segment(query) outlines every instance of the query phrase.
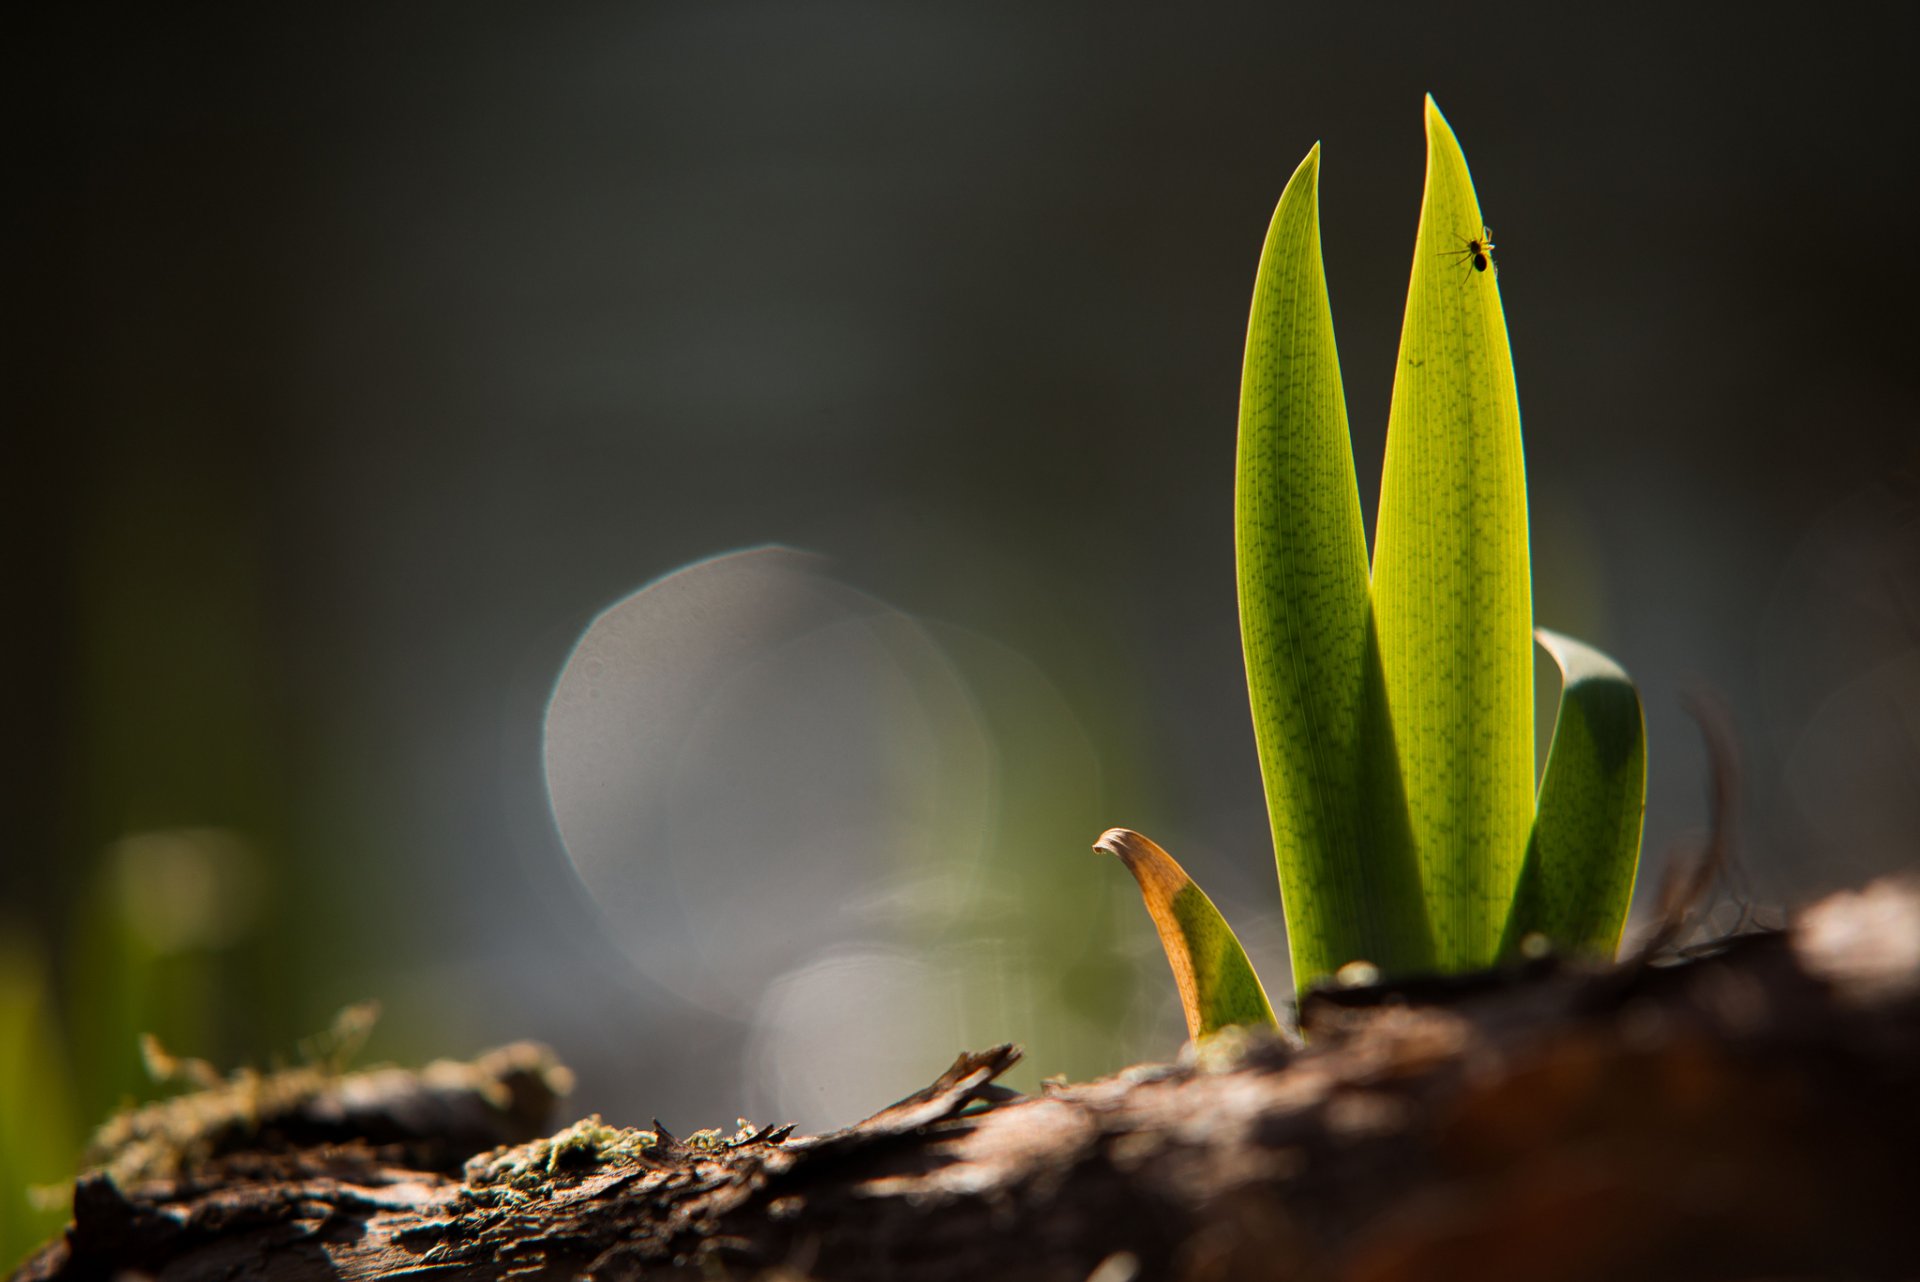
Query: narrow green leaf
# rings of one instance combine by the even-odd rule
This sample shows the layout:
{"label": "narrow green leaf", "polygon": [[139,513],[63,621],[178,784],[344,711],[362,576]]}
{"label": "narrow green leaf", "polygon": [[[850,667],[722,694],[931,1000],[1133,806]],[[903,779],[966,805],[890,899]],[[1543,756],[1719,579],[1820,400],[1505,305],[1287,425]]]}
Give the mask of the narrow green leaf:
{"label": "narrow green leaf", "polygon": [[1241,396],[1236,484],[1236,551],[1243,650],[1297,989],[1360,957],[1397,972],[1431,966],[1424,906],[1406,827],[1375,649],[1370,634],[1365,538],[1320,243],[1317,144],[1294,172],[1273,215],[1260,260],[1249,320]]}
{"label": "narrow green leaf", "polygon": [[1544,936],[1557,950],[1611,959],[1617,951],[1635,880],[1643,822],[1646,769],[1644,722],[1637,690],[1625,671],[1607,655],[1574,639],[1539,628],[1535,637],[1560,668],[1562,691],[1519,891],[1502,951],[1511,954],[1529,934]]}
{"label": "narrow green leaf", "polygon": [[1278,1027],[1265,991],[1235,935],[1207,896],[1171,856],[1150,839],[1130,830],[1115,828],[1103,834],[1093,848],[1117,856],[1135,878],[1171,966],[1192,1040],[1197,1041],[1227,1026]]}
{"label": "narrow green leaf", "polygon": [[1426,183],[1392,400],[1372,577],[1373,605],[1391,717],[1399,747],[1406,801],[1440,967],[1458,971],[1491,963],[1498,951],[1526,847],[1533,811],[1531,614],[1525,488],[1519,414],[1507,332],[1493,264],[1468,252],[1484,225],[1466,163],[1451,128],[1428,97]]}

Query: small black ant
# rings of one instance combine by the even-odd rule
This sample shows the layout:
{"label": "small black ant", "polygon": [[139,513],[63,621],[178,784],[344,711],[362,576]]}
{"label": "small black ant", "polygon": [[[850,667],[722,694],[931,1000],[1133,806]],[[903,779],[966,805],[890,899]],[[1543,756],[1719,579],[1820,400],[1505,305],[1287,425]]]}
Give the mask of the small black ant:
{"label": "small black ant", "polygon": [[1473,271],[1486,272],[1493,264],[1492,250],[1496,248],[1491,236],[1491,230],[1483,226],[1479,237],[1461,237],[1464,248],[1452,251],[1443,251],[1440,256],[1459,258],[1463,266],[1470,265]]}

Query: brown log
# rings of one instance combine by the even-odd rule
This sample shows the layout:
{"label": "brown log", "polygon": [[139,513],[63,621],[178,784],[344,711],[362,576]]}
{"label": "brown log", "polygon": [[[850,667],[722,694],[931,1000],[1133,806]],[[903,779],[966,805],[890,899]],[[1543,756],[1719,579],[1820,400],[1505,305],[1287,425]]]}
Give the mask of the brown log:
{"label": "brown log", "polygon": [[1739,936],[1700,956],[1590,970],[1543,960],[1518,971],[1311,995],[1301,1010],[1310,1049],[1271,1039],[1211,1043],[1195,1062],[1142,1068],[1034,1097],[1006,1098],[992,1080],[1019,1056],[1011,1046],[963,1056],[929,1088],[843,1132],[799,1139],[772,1128],[725,1139],[577,1124],[559,1135],[438,1169],[421,1134],[397,1135],[368,1108],[359,1135],[262,1125],[256,1142],[224,1141],[162,1177],[94,1174],[79,1181],[69,1231],[22,1268],[18,1279],[527,1279],[752,1276],[882,1279],[1272,1278],[1346,1282],[1919,1277],[1920,1261],[1920,886],[1885,882],[1809,909],[1787,931]]}

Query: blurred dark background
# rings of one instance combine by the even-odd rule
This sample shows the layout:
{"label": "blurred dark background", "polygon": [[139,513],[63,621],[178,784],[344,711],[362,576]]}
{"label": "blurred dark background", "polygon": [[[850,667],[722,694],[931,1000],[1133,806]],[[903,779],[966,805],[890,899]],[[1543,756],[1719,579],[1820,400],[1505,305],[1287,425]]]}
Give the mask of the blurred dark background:
{"label": "blurred dark background", "polygon": [[[1148,924],[1119,871],[1084,848],[1109,823],[1152,832],[1216,892],[1284,990],[1277,902],[1237,646],[1230,513],[1237,372],[1254,261],[1275,198],[1310,144],[1324,142],[1323,236],[1369,526],[1422,174],[1421,93],[1433,92],[1463,141],[1495,236],[1528,436],[1538,620],[1605,646],[1641,680],[1651,729],[1645,889],[1703,816],[1704,758],[1679,693],[1717,691],[1743,743],[1742,893],[1778,905],[1913,862],[1920,817],[1920,366],[1916,353],[1916,15],[1908,4],[1769,11],[1751,6],[1216,6],[1178,13],[1090,5],[772,5],[55,7],[10,24],[9,370],[0,510],[6,569],[0,921],[18,1026],[60,1030],[73,1119],[144,1088],[129,1030],[156,1030],[177,1052],[262,1061],[364,995],[387,1002],[376,1055],[463,1053],[519,1035],[548,1039],[583,1076],[576,1104],[622,1122],[721,1125],[750,1105],[827,1126],[929,1078],[966,1039],[1027,1041],[1039,1072],[1093,1073],[1175,1050],[1180,1024]],[[1000,826],[955,842],[972,880],[919,935],[911,913],[804,974],[712,1003],[649,971],[602,929],[547,815],[540,723],[553,678],[594,613],[691,560],[770,541],[821,554],[830,578],[891,611],[947,669]],[[812,921],[864,898],[840,867],[790,903]],[[792,1049],[768,1029],[836,1019],[831,1044]],[[677,893],[753,898],[752,878],[728,875]],[[788,1062],[854,1093],[781,1084]],[[915,876],[942,877],[937,836]],[[720,791],[757,805],[751,777]]]}

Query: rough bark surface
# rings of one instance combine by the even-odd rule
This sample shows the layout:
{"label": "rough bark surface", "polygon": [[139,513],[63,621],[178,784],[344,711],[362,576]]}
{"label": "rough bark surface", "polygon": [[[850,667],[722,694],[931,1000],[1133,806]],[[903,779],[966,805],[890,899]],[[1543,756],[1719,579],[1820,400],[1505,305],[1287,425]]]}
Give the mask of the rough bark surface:
{"label": "rough bark surface", "polygon": [[[1920,1277],[1920,887],[1888,883],[1822,902],[1784,931],[1741,936],[1704,955],[1585,971],[1543,962],[1517,972],[1309,996],[1302,1011],[1309,1050],[1270,1040],[1212,1044],[1196,1063],[1144,1068],[1035,1097],[1008,1097],[992,1080],[1019,1056],[1010,1046],[964,1056],[929,1088],[842,1133],[796,1138],[777,1130],[687,1139],[581,1123],[554,1137],[458,1163],[452,1130],[470,1146],[519,1140],[556,1079],[533,1050],[503,1051],[426,1091],[403,1075],[376,1091],[360,1073],[303,1093],[284,1117],[266,1109],[216,1141],[172,1146],[175,1161],[83,1177],[67,1234],[23,1266],[19,1279],[457,1279],[770,1275],[832,1279],[1268,1278],[1386,1282],[1439,1280]],[[476,1101],[496,1119],[488,1137],[464,1122]]]}

